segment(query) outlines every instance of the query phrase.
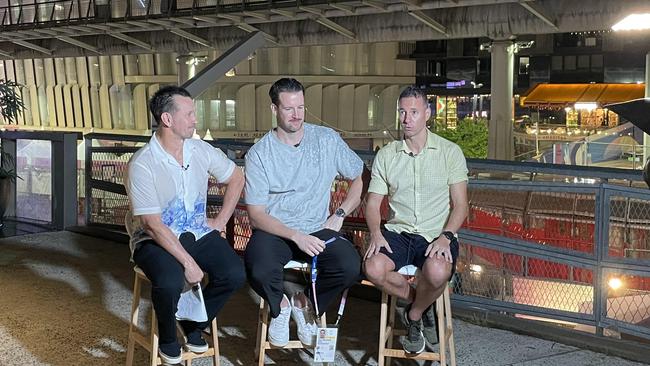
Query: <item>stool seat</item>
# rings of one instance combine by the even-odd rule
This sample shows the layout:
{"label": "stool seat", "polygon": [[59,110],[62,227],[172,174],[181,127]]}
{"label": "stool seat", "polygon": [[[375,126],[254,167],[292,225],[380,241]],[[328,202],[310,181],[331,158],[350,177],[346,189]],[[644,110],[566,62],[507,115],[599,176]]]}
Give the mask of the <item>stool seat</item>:
{"label": "stool seat", "polygon": [[[274,346],[267,340],[269,319],[269,309],[268,305],[263,298],[260,297],[260,303],[258,316],[259,320],[258,324],[256,345],[255,354],[258,360],[258,366],[264,365],[266,351],[270,349],[304,349],[308,348],[298,340],[290,340],[285,346],[281,347]],[[282,268],[286,269],[297,270],[308,272],[311,270],[311,263],[291,260]],[[321,317],[321,327],[326,327],[326,317],[324,313]]]}
{"label": "stool seat", "polygon": [[[126,362],[126,366],[132,366],[133,364],[135,345],[137,344],[144,348],[150,355],[149,360],[149,365],[154,366],[162,364],[162,360],[158,355],[158,338],[156,314],[152,306],[151,313],[151,327],[147,335],[138,329],[138,325],[142,284],[150,281],[141,269],[137,265],[134,269],[135,276],[133,294],[133,300],[130,320]],[[220,366],[217,322],[215,317],[210,324],[210,336],[208,340],[209,347],[207,351],[203,353],[197,354],[188,351],[182,352],[182,360],[186,366],[191,366],[193,359],[209,357],[212,358],[214,366]]]}
{"label": "stool seat", "polygon": [[[425,360],[437,361],[442,365],[447,365],[447,350],[449,353],[449,361],[451,366],[456,366],[455,353],[455,347],[453,335],[452,318],[450,303],[449,287],[447,285],[443,292],[435,302],[438,329],[439,347],[439,352],[423,352],[416,355],[407,353],[402,349],[393,348],[393,341],[395,336],[406,335],[405,330],[395,330],[395,318],[397,297],[389,296],[386,292],[382,291],[380,319],[379,340],[379,351],[378,366],[390,365],[390,358]],[[419,272],[418,268],[412,265],[408,265],[399,269],[397,272],[403,275],[410,276],[416,276]],[[365,284],[371,284],[370,282],[364,281]]]}

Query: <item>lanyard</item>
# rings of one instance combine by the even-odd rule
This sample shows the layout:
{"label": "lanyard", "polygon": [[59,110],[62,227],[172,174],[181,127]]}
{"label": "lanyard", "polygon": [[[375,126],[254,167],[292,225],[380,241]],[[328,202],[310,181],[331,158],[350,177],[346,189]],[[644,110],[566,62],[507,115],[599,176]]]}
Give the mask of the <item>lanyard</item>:
{"label": "lanyard", "polygon": [[[312,257],[311,274],[311,278],[312,290],[316,315],[319,317],[319,313],[318,302],[316,294],[316,282],[318,273],[317,266],[318,255]],[[345,289],[342,296],[337,315],[335,326],[337,326],[344,312],[348,291],[350,289]],[[333,237],[324,242],[325,246],[333,242],[338,238],[345,240],[347,239],[340,237]]]}

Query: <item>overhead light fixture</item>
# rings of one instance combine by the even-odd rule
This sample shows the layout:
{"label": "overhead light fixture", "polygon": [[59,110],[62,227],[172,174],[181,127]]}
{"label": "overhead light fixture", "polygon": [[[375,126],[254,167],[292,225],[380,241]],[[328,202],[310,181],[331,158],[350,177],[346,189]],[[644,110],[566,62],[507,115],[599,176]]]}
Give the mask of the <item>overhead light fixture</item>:
{"label": "overhead light fixture", "polygon": [[594,110],[598,108],[598,104],[594,102],[578,102],[574,104],[574,109],[579,110],[585,110],[590,111]]}
{"label": "overhead light fixture", "polygon": [[612,30],[617,31],[643,30],[650,29],[650,13],[641,13],[637,14],[631,14],[626,17],[622,20],[612,26]]}

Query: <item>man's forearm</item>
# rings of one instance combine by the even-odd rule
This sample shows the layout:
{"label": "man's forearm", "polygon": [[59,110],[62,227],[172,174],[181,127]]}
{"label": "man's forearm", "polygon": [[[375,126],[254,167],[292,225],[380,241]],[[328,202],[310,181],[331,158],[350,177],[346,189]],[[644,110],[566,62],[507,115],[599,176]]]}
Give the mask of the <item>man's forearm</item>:
{"label": "man's forearm", "polygon": [[458,205],[453,207],[450,213],[449,218],[445,227],[443,231],[450,231],[454,233],[457,233],[459,229],[460,229],[468,214],[468,205]]}
{"label": "man's forearm", "polygon": [[346,197],[340,206],[348,215],[357,208],[366,194],[367,193],[370,177],[370,173],[364,165],[362,172],[358,177],[353,180],[347,193]]}
{"label": "man's forearm", "polygon": [[189,260],[192,260],[191,256],[187,253],[174,233],[165,225],[161,223],[155,224],[145,225],[145,232],[159,245],[174,257],[185,268]]}
{"label": "man's forearm", "polygon": [[[233,173],[233,175],[226,185],[226,189],[223,196],[223,201],[221,209],[216,218],[217,222],[221,223],[225,226],[232,215],[238,203],[241,196],[241,192],[243,188],[244,182],[243,173],[242,175],[240,170],[238,174]],[[239,170],[236,166],[235,169]]]}
{"label": "man's forearm", "polygon": [[263,209],[253,210],[249,207],[248,211],[250,222],[252,227],[266,232],[292,241],[293,236],[298,232],[290,228],[274,217],[266,213]]}
{"label": "man's forearm", "polygon": [[378,204],[375,200],[368,199],[365,212],[366,221],[370,234],[373,235],[379,234],[381,231],[381,217],[380,210],[381,200]]}

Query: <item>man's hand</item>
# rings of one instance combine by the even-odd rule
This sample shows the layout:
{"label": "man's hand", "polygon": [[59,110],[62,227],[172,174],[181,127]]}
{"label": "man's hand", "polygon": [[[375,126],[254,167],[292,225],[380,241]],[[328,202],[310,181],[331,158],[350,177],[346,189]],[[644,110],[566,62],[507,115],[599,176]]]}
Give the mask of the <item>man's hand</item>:
{"label": "man's hand", "polygon": [[448,263],[453,263],[452,257],[450,249],[450,240],[443,235],[440,236],[430,243],[424,255],[430,258],[439,258],[443,257]]}
{"label": "man's hand", "polygon": [[193,258],[190,257],[188,261],[184,266],[184,272],[186,281],[192,286],[200,282],[203,278],[204,274],[200,267],[196,263]]}
{"label": "man's hand", "polygon": [[324,241],[314,236],[301,233],[302,232],[296,232],[291,238],[292,242],[293,240],[299,248],[301,250],[310,256],[314,256],[320,254],[324,250],[325,246]]}
{"label": "man's hand", "polygon": [[334,231],[340,231],[344,221],[344,218],[334,214],[330,216],[329,217],[322,228],[326,229],[330,229]]}
{"label": "man's hand", "polygon": [[218,218],[208,218],[207,221],[207,225],[211,228],[219,232],[222,232],[224,229],[226,225],[226,223],[219,221]]}
{"label": "man's hand", "polygon": [[374,255],[378,254],[383,246],[389,253],[393,253],[391,247],[385,239],[381,232],[371,233],[370,243],[363,259],[367,259]]}

